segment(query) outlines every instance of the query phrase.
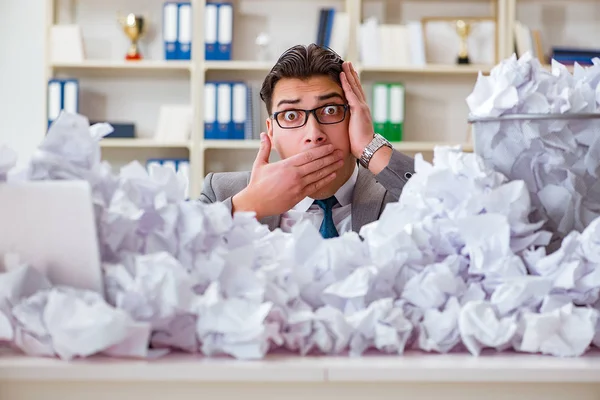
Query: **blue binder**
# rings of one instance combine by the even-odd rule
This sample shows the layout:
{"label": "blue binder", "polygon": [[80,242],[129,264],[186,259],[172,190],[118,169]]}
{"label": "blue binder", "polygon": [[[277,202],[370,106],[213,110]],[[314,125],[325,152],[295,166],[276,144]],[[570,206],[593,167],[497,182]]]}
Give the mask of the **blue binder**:
{"label": "blue binder", "polygon": [[332,30],[334,22],[335,9],[327,9],[327,13],[325,29],[324,42],[324,46],[328,47],[330,46]]}
{"label": "blue binder", "polygon": [[204,33],[205,37],[205,60],[218,60],[217,51],[217,44],[218,22],[218,5],[215,3],[207,3],[205,7]]}
{"label": "blue binder", "polygon": [[248,119],[249,110],[248,109],[248,88],[246,84],[242,82],[231,82],[231,88],[232,92],[231,99],[231,117],[229,137],[230,139],[239,140],[243,140],[245,137],[246,126]]}
{"label": "blue binder", "polygon": [[173,167],[175,171],[179,171],[181,167],[189,167],[189,159],[185,158],[148,158],[146,162],[146,167],[148,170],[150,166],[155,164],[160,165]]}
{"label": "blue binder", "polygon": [[233,35],[233,7],[232,3],[219,3],[218,6],[217,41],[218,46],[216,56],[218,60],[231,60],[231,55]]}
{"label": "blue binder", "polygon": [[205,97],[204,108],[204,139],[218,139],[216,124],[217,124],[217,99],[216,82],[205,82],[205,89],[204,93]]}
{"label": "blue binder", "polygon": [[79,113],[79,81],[76,79],[59,79],[55,78],[48,81],[47,98],[48,129],[52,123],[60,114],[63,110],[70,113]]}
{"label": "blue binder", "polygon": [[217,139],[228,139],[230,136],[232,116],[232,87],[230,82],[218,82],[217,85]]}
{"label": "blue binder", "polygon": [[177,38],[178,42],[177,57],[180,60],[191,60],[191,53],[193,32],[192,23],[192,9],[191,2],[178,3],[178,34]]}
{"label": "blue binder", "polygon": [[163,7],[163,28],[162,32],[164,45],[164,52],[165,60],[176,60],[178,57],[178,32],[179,28],[178,15],[178,3],[174,2],[166,2]]}

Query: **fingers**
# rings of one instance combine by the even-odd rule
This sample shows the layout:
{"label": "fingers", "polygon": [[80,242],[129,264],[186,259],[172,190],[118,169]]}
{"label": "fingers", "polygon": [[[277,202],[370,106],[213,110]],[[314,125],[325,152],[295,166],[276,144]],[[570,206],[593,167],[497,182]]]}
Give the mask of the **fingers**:
{"label": "fingers", "polygon": [[333,172],[323,177],[323,178],[309,184],[304,187],[302,198],[311,195],[311,194],[320,190],[335,179],[337,173]]}
{"label": "fingers", "polygon": [[321,158],[332,153],[334,149],[333,145],[329,144],[330,145],[320,146],[309,150],[295,155],[285,160],[285,161],[288,166],[297,167],[310,163],[313,161]]}
{"label": "fingers", "polygon": [[342,88],[343,88],[346,98],[351,107],[352,108],[357,107],[361,102],[360,98],[353,89],[349,81],[348,74],[342,71],[341,76]]}
{"label": "fingers", "polygon": [[352,90],[360,100],[365,101],[366,99],[364,92],[357,73],[350,62],[345,62],[342,66],[343,71],[346,78],[349,83]]}
{"label": "fingers", "polygon": [[344,164],[343,160],[338,160],[330,163],[325,166],[314,171],[304,176],[301,180],[302,184],[305,188],[310,185],[325,179],[333,173],[335,176],[335,172],[341,168]]}
{"label": "fingers", "polygon": [[330,154],[298,167],[300,177],[303,178],[313,173],[324,169],[333,164],[340,163],[340,165],[343,165],[342,157],[343,153],[339,150],[337,150]]}
{"label": "fingers", "polygon": [[266,133],[262,132],[260,135],[260,147],[255,160],[254,164],[255,166],[268,164],[271,150],[271,144],[270,139]]}

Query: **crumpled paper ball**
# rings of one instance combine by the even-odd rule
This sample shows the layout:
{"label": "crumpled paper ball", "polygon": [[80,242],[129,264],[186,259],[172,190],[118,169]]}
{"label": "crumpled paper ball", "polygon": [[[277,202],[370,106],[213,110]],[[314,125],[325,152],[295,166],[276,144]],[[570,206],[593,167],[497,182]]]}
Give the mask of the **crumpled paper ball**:
{"label": "crumpled paper ball", "polygon": [[105,125],[89,127],[84,117],[63,113],[51,128],[25,172],[7,175],[29,180],[86,179],[92,187],[106,290],[106,297],[74,288],[56,286],[13,255],[4,255],[4,273],[0,274],[0,342],[27,354],[53,356],[67,359],[102,354],[118,357],[158,357],[174,350],[213,356],[226,355],[240,359],[259,359],[274,351],[286,350],[299,355],[320,354],[359,356],[370,350],[398,356],[411,349],[440,353],[463,351],[479,356],[486,348],[577,357],[599,342],[598,260],[599,219],[581,233],[575,233],[554,254],[546,250],[552,233],[542,229],[542,222],[530,221],[531,200],[524,181],[512,180],[487,166],[479,156],[448,147],[435,148],[433,164],[416,155],[415,173],[406,185],[398,202],[388,204],[380,220],[364,226],[360,233],[350,232],[326,241],[308,221],[295,225],[291,232],[270,231],[249,213],[231,215],[223,204],[206,204],[184,200],[185,182],[163,166],[147,172],[135,161],[115,173],[99,155],[99,141],[108,130]]}
{"label": "crumpled paper ball", "polygon": [[536,221],[545,221],[544,228],[553,233],[557,244],[573,230],[580,232],[600,215],[600,111],[600,59],[593,59],[593,66],[583,67],[576,63],[572,74],[564,65],[553,60],[550,72],[527,52],[518,59],[514,54],[493,68],[488,77],[480,73],[472,92],[467,98],[473,128],[474,150],[488,166],[513,180],[522,180],[526,183],[533,206],[531,218]]}

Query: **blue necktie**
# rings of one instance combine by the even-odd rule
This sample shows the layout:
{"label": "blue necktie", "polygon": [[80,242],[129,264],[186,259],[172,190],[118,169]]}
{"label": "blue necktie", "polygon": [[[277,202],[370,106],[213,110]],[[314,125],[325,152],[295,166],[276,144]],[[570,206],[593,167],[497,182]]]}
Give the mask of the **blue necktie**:
{"label": "blue necktie", "polygon": [[319,230],[322,236],[327,239],[328,238],[338,237],[339,235],[334,223],[332,215],[332,211],[333,207],[337,204],[337,200],[334,195],[328,198],[321,200],[316,200],[313,202],[323,209],[324,213],[324,217],[321,225]]}

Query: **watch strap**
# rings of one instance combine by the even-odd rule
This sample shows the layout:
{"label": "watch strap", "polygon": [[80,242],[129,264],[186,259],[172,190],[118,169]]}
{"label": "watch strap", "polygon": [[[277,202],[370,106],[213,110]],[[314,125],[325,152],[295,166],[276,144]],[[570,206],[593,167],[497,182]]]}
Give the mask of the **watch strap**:
{"label": "watch strap", "polygon": [[381,147],[386,146],[392,149],[392,145],[389,141],[379,134],[375,134],[372,140],[365,148],[360,158],[359,157],[359,162],[363,167],[368,169],[369,164],[371,159],[375,152],[381,148]]}

